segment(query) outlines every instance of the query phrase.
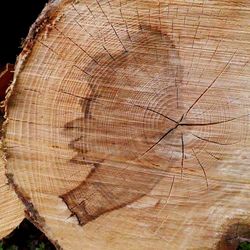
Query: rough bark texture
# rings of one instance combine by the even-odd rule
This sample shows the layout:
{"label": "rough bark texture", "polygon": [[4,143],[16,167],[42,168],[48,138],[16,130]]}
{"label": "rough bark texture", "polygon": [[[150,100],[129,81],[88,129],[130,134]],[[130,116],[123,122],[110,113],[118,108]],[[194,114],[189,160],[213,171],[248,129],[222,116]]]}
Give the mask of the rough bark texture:
{"label": "rough bark texture", "polygon": [[17,192],[28,200],[26,207],[43,231],[63,249],[197,249],[233,249],[240,239],[246,237],[250,220],[250,175],[249,152],[250,148],[249,117],[250,70],[249,59],[250,50],[249,1],[163,1],[117,0],[103,1],[99,0],[71,1],[58,0],[50,3],[33,26],[18,61],[14,84],[10,90],[6,104],[7,117],[5,139],[7,150],[7,168]]}

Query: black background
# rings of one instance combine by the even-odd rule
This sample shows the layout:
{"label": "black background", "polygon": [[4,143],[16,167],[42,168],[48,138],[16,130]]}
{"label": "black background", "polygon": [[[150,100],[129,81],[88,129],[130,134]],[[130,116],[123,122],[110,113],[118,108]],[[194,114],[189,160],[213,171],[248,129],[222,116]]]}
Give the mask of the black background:
{"label": "black background", "polygon": [[9,0],[2,0],[0,6],[0,59],[0,67],[8,63],[15,63],[17,55],[21,52],[21,43],[23,39],[27,36],[29,29],[33,22],[34,22],[45,5],[48,0],[17,0],[13,1]]}

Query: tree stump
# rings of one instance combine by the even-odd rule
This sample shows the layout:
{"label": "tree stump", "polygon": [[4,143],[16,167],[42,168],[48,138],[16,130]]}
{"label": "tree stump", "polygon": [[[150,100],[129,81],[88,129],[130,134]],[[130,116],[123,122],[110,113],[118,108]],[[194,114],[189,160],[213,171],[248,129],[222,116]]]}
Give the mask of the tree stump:
{"label": "tree stump", "polygon": [[60,249],[147,249],[235,249],[239,241],[249,237],[250,209],[250,137],[249,130],[250,64],[250,31],[249,18],[250,2],[245,0],[234,1],[132,0],[58,0],[50,2],[31,29],[16,67],[15,80],[6,103],[6,113],[5,138],[8,176],[25,204],[30,217]]}

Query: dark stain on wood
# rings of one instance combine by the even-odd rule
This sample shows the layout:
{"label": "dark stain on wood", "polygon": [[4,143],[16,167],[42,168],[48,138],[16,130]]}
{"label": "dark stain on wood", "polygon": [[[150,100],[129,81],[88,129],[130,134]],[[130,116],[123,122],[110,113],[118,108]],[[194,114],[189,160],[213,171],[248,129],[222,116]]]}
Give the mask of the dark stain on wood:
{"label": "dark stain on wood", "polygon": [[[243,138],[246,127],[238,128],[237,119],[247,119],[249,115],[242,109],[243,115],[235,116],[231,113],[238,104],[228,103],[226,93],[217,88],[215,93],[214,86],[221,75],[227,70],[237,54],[235,51],[221,69],[221,73],[212,80],[190,90],[183,80],[184,69],[181,60],[177,42],[173,40],[166,27],[154,24],[139,23],[140,28],[128,30],[126,35],[120,33],[121,28],[114,31],[115,27],[109,21],[112,39],[117,39],[117,52],[110,53],[112,48],[103,46],[103,52],[92,57],[88,54],[84,56],[93,60],[82,71],[87,77],[89,90],[82,94],[80,103],[83,114],[78,118],[65,124],[65,133],[70,139],[69,147],[77,153],[70,162],[84,166],[91,166],[90,174],[80,185],[61,196],[71,212],[78,218],[79,224],[83,225],[108,212],[124,207],[148,194],[163,177],[165,172],[170,170],[173,166],[179,168],[181,179],[185,171],[185,160],[193,160],[194,169],[187,170],[204,178],[204,184],[208,191],[209,185],[209,177],[206,173],[207,169],[217,165],[220,160],[213,152],[222,152],[221,147],[234,145]],[[218,107],[221,118],[210,114],[209,98],[218,103]],[[209,162],[209,166],[205,166],[204,162]],[[190,115],[196,107],[196,112]],[[82,53],[86,52],[81,48]]]}
{"label": "dark stain on wood", "polygon": [[[65,132],[78,129],[79,137],[71,141],[69,147],[78,152],[71,161],[75,164],[91,165],[92,169],[86,180],[76,188],[61,196],[73,215],[77,216],[80,226],[85,224],[108,212],[121,208],[137,200],[150,192],[163,175],[148,173],[146,169],[155,168],[155,164],[143,163],[139,156],[149,147],[148,140],[152,140],[152,134],[145,137],[145,133],[151,130],[152,114],[147,114],[147,107],[150,97],[156,94],[149,91],[157,91],[158,88],[165,89],[169,86],[173,86],[174,92],[170,95],[175,96],[179,84],[181,84],[182,72],[178,51],[167,34],[151,27],[142,24],[143,31],[131,35],[123,44],[126,48],[126,52],[122,52],[112,56],[107,53],[99,56],[84,70],[93,76],[89,83],[92,92],[81,101],[83,116],[65,125]],[[162,125],[169,127],[177,125],[172,122],[161,121]],[[141,102],[142,107],[136,106],[133,101],[137,99]],[[143,96],[139,96],[140,92],[144,87],[146,91]],[[98,58],[102,58],[105,63],[97,62]],[[150,73],[152,66],[154,70]],[[160,82],[157,78],[162,78]],[[172,105],[176,106],[176,101]]]}
{"label": "dark stain on wood", "polygon": [[250,224],[247,224],[243,222],[236,222],[238,223],[233,223],[227,226],[226,230],[222,236],[221,239],[218,244],[216,249],[219,250],[237,250],[241,242],[250,242]]}

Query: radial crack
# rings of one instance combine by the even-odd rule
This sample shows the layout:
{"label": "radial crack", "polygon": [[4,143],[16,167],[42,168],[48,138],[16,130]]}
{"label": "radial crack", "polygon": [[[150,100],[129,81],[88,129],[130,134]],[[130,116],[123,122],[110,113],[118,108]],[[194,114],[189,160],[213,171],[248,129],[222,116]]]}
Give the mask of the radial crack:
{"label": "radial crack", "polygon": [[[160,211],[159,210],[158,215],[165,209],[170,199],[174,185],[175,181],[175,176],[173,176],[172,181],[169,192],[167,199],[164,205]],[[154,234],[156,234],[165,222],[167,218],[165,218],[162,222],[156,229],[154,232]]]}
{"label": "radial crack", "polygon": [[180,120],[176,125],[176,126],[170,129],[162,136],[161,137],[161,138],[148,149],[140,156],[143,156],[149,152],[151,150],[157,145],[169,134],[179,126],[184,117],[184,115],[183,115]]}
{"label": "radial crack", "polygon": [[247,115],[244,115],[237,117],[232,118],[227,120],[214,122],[208,123],[181,123],[180,126],[207,126],[221,124],[229,122],[249,116],[250,114],[245,114]]}
{"label": "radial crack", "polygon": [[192,133],[191,133],[193,136],[201,140],[211,143],[221,145],[225,145],[223,146],[228,145],[232,145],[237,144],[237,142],[235,143],[221,143],[216,141],[210,140],[206,138],[201,137]]}
{"label": "radial crack", "polygon": [[208,184],[208,179],[206,174],[205,169],[201,163],[194,150],[193,148],[192,150],[194,155],[198,163],[202,170],[206,181],[207,188],[207,190],[209,185]]}
{"label": "radial crack", "polygon": [[126,53],[127,51],[127,50],[119,36],[116,30],[111,22],[108,17],[107,14],[106,14],[101,6],[100,2],[97,0],[96,1],[103,14],[107,20],[109,24],[114,32],[116,36],[123,48]]}
{"label": "radial crack", "polygon": [[207,154],[211,156],[215,159],[217,160],[221,160],[222,159],[216,156],[210,152],[209,152],[206,150],[204,150]]}
{"label": "radial crack", "polygon": [[134,104],[134,106],[142,108],[146,110],[148,110],[161,116],[177,124],[178,124],[178,122],[171,118],[163,114],[148,107],[146,107],[136,104]]}
{"label": "radial crack", "polygon": [[144,156],[145,155],[156,146],[169,134],[178,127],[179,124],[177,124],[177,125],[169,130],[162,136],[161,137],[161,138],[148,149],[141,155]]}
{"label": "radial crack", "polygon": [[189,108],[186,112],[185,114],[185,118],[187,116],[190,111],[199,101],[206,93],[208,91],[212,88],[215,83],[225,71],[230,64],[237,51],[237,49],[233,54],[230,59],[227,63],[222,70],[212,82],[202,93],[194,102]]}
{"label": "radial crack", "polygon": [[181,167],[181,180],[183,176],[184,164],[184,158],[185,154],[184,147],[184,142],[183,133],[181,136],[181,142],[182,152]]}

